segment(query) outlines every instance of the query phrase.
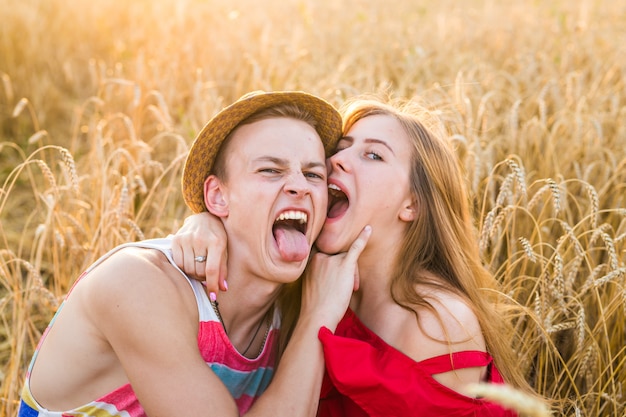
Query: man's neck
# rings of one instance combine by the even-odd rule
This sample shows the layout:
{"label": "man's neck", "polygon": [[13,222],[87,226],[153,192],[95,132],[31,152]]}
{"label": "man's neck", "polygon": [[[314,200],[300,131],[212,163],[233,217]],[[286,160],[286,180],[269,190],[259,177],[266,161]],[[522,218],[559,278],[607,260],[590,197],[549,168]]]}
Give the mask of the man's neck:
{"label": "man's neck", "polygon": [[241,272],[233,271],[229,267],[228,282],[228,291],[222,292],[218,295],[216,306],[231,343],[241,352],[250,342],[254,334],[259,332],[259,328],[265,326],[262,322],[267,321],[273,310],[274,303],[277,298],[281,285],[249,274],[245,275]]}

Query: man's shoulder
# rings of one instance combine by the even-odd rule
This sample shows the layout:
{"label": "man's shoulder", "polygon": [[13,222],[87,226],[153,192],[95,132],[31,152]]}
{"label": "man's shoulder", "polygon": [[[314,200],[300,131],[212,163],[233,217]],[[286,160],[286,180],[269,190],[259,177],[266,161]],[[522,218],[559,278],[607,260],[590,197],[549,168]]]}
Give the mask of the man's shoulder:
{"label": "man's shoulder", "polygon": [[100,276],[104,274],[109,276],[107,281],[123,280],[130,277],[140,278],[154,275],[167,274],[172,267],[164,253],[157,249],[138,246],[124,246],[118,248],[104,259],[100,261],[94,267],[90,269],[89,274],[93,276]]}
{"label": "man's shoulder", "polygon": [[104,316],[111,326],[122,328],[137,328],[143,325],[150,325],[155,317],[160,317],[164,314],[171,320],[188,320],[190,316],[198,314],[192,289],[188,281],[168,260],[164,253],[156,249],[132,246],[118,249],[83,276],[70,297],[81,304],[83,309],[93,321],[100,322]]}
{"label": "man's shoulder", "polygon": [[103,296],[107,295],[123,298],[127,296],[139,297],[143,300],[149,298],[145,302],[150,302],[150,298],[174,291],[188,291],[189,285],[184,277],[168,259],[164,252],[157,248],[138,245],[122,246],[92,267],[83,279],[85,287],[91,287],[89,297]]}
{"label": "man's shoulder", "polygon": [[147,268],[149,269],[154,267],[162,269],[168,264],[166,253],[171,250],[171,239],[151,239],[141,241],[124,243],[112,249],[97,260],[87,269],[87,272],[112,268],[126,267]]}

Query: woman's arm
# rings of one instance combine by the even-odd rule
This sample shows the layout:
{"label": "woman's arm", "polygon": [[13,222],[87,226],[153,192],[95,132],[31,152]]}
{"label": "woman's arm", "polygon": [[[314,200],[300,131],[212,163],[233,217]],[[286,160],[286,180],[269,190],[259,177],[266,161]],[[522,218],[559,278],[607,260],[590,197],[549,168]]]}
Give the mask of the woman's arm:
{"label": "woman's arm", "polygon": [[[183,225],[172,238],[172,252],[174,263],[192,278],[205,281],[208,292],[216,295],[219,290],[227,291],[228,287],[226,282],[227,266],[227,237],[221,220],[207,212],[194,214],[186,218]],[[205,260],[197,260],[197,257],[205,257]]]}
{"label": "woman's arm", "polygon": [[297,417],[313,417],[317,414],[321,385],[325,368],[322,346],[318,338],[319,329],[324,326],[334,330],[346,312],[358,275],[357,262],[371,234],[371,229],[368,225],[360,234],[347,252],[331,256],[319,253],[314,255],[310,265],[311,269],[305,273],[303,285],[301,313],[291,338],[277,368],[274,376],[268,388],[255,403],[246,415],[250,417],[282,416]]}

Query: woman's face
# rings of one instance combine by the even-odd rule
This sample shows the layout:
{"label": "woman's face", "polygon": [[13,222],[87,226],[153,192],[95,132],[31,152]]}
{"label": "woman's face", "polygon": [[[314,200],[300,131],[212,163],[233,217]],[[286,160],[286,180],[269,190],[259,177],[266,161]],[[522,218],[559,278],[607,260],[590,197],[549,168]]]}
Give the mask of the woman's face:
{"label": "woman's face", "polygon": [[412,152],[409,138],[401,125],[394,117],[385,115],[371,115],[363,118],[356,122],[339,142],[334,155],[329,158],[328,163],[329,210],[326,221],[316,244],[320,251],[327,253],[335,253],[347,250],[361,230],[368,224],[372,226],[372,233],[366,249],[384,249],[389,244],[398,244],[405,228],[406,222],[414,219],[414,208],[409,185],[411,158]]}

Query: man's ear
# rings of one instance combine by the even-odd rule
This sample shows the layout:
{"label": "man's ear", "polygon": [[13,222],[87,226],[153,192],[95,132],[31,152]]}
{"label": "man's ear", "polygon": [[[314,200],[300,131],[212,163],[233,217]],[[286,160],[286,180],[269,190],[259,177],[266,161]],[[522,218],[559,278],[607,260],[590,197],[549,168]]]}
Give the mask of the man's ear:
{"label": "man's ear", "polygon": [[224,183],[214,175],[210,175],[204,182],[204,201],[207,208],[210,213],[218,217],[227,217],[229,213],[228,201],[224,191]]}
{"label": "man's ear", "polygon": [[417,202],[413,198],[405,200],[399,213],[399,217],[402,221],[409,222],[414,221],[416,216]]}

